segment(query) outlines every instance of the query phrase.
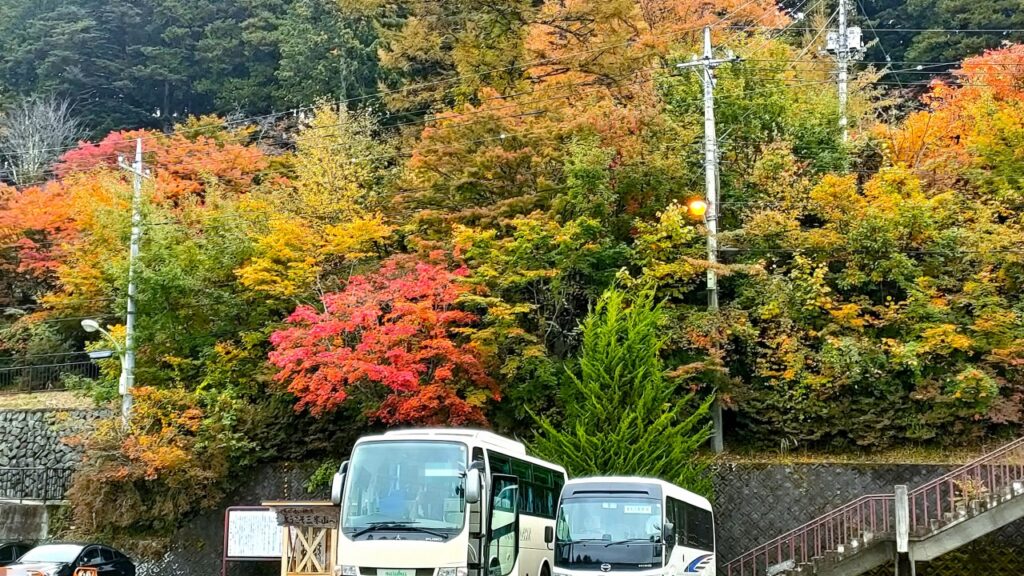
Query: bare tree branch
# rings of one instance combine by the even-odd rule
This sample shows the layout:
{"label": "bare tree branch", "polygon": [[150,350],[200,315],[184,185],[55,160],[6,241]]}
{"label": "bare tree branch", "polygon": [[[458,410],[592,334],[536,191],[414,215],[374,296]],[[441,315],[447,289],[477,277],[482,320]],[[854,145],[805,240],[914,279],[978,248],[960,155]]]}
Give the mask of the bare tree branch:
{"label": "bare tree branch", "polygon": [[34,97],[22,101],[0,117],[0,155],[3,161],[0,174],[18,185],[25,185],[42,180],[48,171],[64,151],[85,135],[83,125],[72,115],[72,106],[68,100],[51,97]]}

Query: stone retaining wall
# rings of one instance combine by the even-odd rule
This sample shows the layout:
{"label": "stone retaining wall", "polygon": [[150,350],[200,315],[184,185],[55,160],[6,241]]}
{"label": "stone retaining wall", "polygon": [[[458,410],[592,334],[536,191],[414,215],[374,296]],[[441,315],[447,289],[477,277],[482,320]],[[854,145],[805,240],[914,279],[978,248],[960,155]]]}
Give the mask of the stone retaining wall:
{"label": "stone retaining wall", "polygon": [[101,411],[87,410],[36,409],[32,410],[0,410],[0,468],[73,468],[80,459],[80,451],[64,442],[65,438],[83,434],[92,428],[95,420],[106,415]]}
{"label": "stone retaining wall", "polygon": [[[905,484],[912,488],[951,470],[954,466],[939,465],[857,464],[722,464],[713,469],[719,558],[726,561],[754,547],[803,524],[853,499],[866,494],[890,492],[895,484]],[[1024,573],[1024,557],[1017,553],[1024,544],[1024,522],[1017,522],[937,561],[918,567],[918,576],[1019,576]],[[223,514],[220,510],[195,519],[175,537],[171,552],[158,561],[140,562],[139,576],[207,576],[219,572],[223,533]],[[265,500],[326,499],[326,493],[308,495],[302,485],[315,465],[303,465],[276,465],[263,467],[230,498],[230,505],[253,505]],[[229,566],[229,576],[260,576],[279,573],[275,563],[240,563]],[[873,576],[893,574],[883,570]]]}
{"label": "stone retaining wall", "polygon": [[[875,494],[892,493],[894,485],[905,484],[911,490],[956,468],[950,465],[850,464],[721,464],[714,469],[715,503],[719,559],[724,563],[759,545],[798,527],[860,496]],[[932,562],[918,565],[917,576],[1019,576],[1024,573],[1024,557],[1017,552],[1024,547],[1024,521],[1018,521]],[[892,575],[893,570],[882,568],[870,576]]]}

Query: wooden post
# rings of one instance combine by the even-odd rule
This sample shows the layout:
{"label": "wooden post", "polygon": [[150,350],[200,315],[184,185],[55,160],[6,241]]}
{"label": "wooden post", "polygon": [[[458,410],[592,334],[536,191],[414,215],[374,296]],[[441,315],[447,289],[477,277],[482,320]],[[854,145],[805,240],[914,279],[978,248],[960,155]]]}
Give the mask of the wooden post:
{"label": "wooden post", "polygon": [[287,576],[291,560],[291,535],[290,533],[293,528],[285,526],[282,531],[282,547],[281,576]]}

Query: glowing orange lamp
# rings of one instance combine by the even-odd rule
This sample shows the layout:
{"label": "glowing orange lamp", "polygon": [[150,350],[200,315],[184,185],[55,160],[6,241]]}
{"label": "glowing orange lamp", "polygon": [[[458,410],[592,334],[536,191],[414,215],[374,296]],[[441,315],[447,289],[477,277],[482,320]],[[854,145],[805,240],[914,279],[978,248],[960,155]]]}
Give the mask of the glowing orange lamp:
{"label": "glowing orange lamp", "polygon": [[698,199],[696,199],[689,202],[688,207],[690,213],[698,217],[702,217],[706,213],[707,209],[707,205],[705,201]]}

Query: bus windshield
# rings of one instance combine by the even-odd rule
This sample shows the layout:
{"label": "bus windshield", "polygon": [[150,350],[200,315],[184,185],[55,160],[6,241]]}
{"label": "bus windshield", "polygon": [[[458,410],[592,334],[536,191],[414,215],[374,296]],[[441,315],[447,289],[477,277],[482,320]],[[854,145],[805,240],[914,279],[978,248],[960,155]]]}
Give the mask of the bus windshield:
{"label": "bus windshield", "polygon": [[663,563],[662,528],[663,518],[661,501],[648,497],[604,495],[600,496],[576,497],[563,500],[559,508],[556,529],[555,565],[560,568],[586,570],[604,570],[608,567],[617,570],[640,570],[661,567]]}
{"label": "bus windshield", "polygon": [[417,532],[409,539],[440,534],[451,535],[463,530],[465,514],[464,483],[468,459],[466,445],[451,442],[417,441],[381,441],[361,444],[355,448],[351,457],[344,499],[342,529],[347,535],[366,534],[375,530],[408,530]]}

